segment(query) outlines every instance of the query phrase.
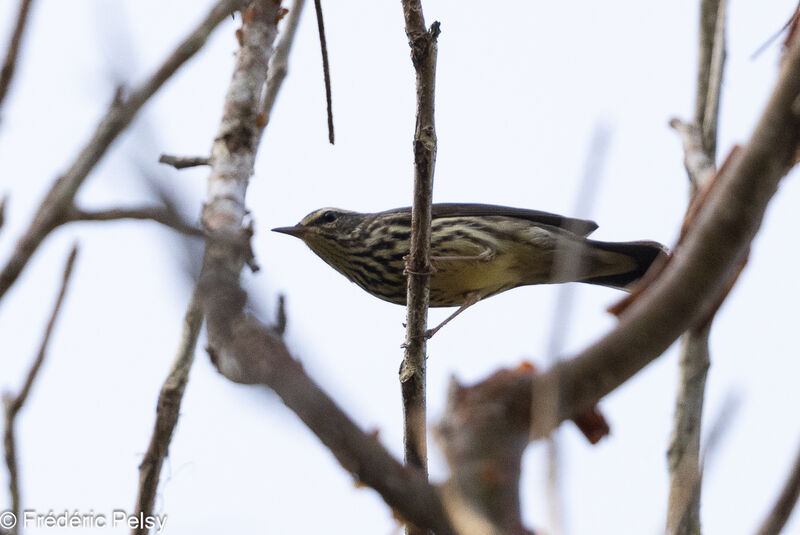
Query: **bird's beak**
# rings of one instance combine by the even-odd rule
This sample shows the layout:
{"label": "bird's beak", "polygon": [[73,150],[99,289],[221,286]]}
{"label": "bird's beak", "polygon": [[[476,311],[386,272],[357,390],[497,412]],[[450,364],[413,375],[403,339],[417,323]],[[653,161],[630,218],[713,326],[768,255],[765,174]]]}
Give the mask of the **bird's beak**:
{"label": "bird's beak", "polygon": [[272,231],[276,232],[290,235],[302,239],[308,233],[308,228],[303,226],[297,225],[298,226],[287,227],[283,227],[273,228]]}

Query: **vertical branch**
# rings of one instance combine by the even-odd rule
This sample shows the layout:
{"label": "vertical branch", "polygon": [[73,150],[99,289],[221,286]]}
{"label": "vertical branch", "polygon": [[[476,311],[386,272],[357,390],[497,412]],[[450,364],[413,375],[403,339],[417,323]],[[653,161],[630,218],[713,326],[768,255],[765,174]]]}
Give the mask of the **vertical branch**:
{"label": "vertical branch", "polygon": [[0,108],[6,96],[14,73],[20,45],[25,27],[29,17],[28,17],[32,0],[21,0],[16,23],[11,37],[9,43],[5,60],[0,73]]}
{"label": "vertical branch", "polygon": [[[712,69],[712,59],[715,53],[717,22],[722,0],[701,0],[700,11],[699,44],[699,51],[697,71],[694,122],[698,126],[703,124],[709,109],[718,109],[718,105],[712,101],[719,99],[719,92],[710,91],[713,85],[710,76]],[[704,149],[709,150],[711,147],[705,143],[707,130],[703,130]],[[713,127],[714,137],[714,146],[716,141],[716,123]],[[708,151],[713,154],[716,150]]]}
{"label": "vertical branch", "polygon": [[[710,320],[688,330],[682,338],[678,387],[672,432],[667,454],[670,477],[670,485],[667,520],[667,534],[691,534],[700,532],[700,502],[702,475],[700,456],[701,425],[707,372],[710,365],[709,346]],[[703,0],[701,4],[698,75],[694,124],[686,126],[675,121],[674,126],[684,138],[685,160],[691,186],[690,206],[698,197],[698,192],[708,185],[715,175],[715,162],[718,114],[725,55],[725,24],[726,0]]]}
{"label": "vertical branch", "polygon": [[[407,329],[404,358],[400,372],[404,412],[405,463],[427,472],[425,367],[426,349],[425,334],[429,301],[430,267],[430,234],[432,191],[437,143],[434,119],[435,78],[439,22],[434,22],[430,29],[426,29],[420,0],[403,0],[402,4],[412,60],[416,73],[417,112],[414,139],[414,186],[410,241],[410,253],[407,259],[408,282],[407,293]],[[407,533],[425,533],[412,526],[407,526]]]}
{"label": "vertical branch", "polygon": [[698,108],[696,112],[702,112],[703,116],[697,115],[694,122],[702,127],[703,146],[713,162],[716,156],[718,117],[720,102],[721,90],[726,53],[725,28],[726,20],[727,0],[703,1],[703,4],[717,4],[714,23],[712,30],[713,45],[711,51],[710,63],[707,77],[708,81],[706,91],[705,110]]}
{"label": "vertical branch", "polygon": [[667,533],[699,533],[700,522],[699,511],[702,474],[700,464],[700,442],[702,413],[707,372],[710,364],[708,344],[710,325],[699,329],[691,329],[684,334],[681,345],[679,365],[679,381],[672,432],[667,456],[670,478]]}
{"label": "vertical branch", "polygon": [[[6,465],[9,473],[9,487],[11,498],[11,511],[19,520],[21,509],[21,501],[19,488],[18,467],[16,455],[16,443],[14,429],[16,416],[25,403],[44,360],[57,317],[61,308],[72,273],[78,250],[77,245],[72,248],[64,269],[60,290],[44,333],[38,354],[28,373],[24,385],[17,396],[4,395],[5,415],[4,444]],[[16,525],[10,532],[16,533]]]}

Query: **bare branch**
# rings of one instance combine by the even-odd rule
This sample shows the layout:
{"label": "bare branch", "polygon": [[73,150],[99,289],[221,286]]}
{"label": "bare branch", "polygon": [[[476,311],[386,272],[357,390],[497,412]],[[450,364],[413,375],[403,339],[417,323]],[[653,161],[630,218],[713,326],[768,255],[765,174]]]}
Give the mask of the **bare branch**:
{"label": "bare branch", "polygon": [[330,144],[334,144],[334,129],[332,109],[331,86],[327,47],[325,33],[321,2],[321,0],[314,0],[322,58],[324,79],[326,94],[328,128],[329,140]]}
{"label": "bare branch", "polygon": [[269,71],[265,91],[260,110],[263,125],[261,129],[269,123],[273,106],[288,71],[288,57],[293,44],[302,11],[306,0],[294,0],[290,8],[285,25],[270,62]]}
{"label": "bare branch", "polygon": [[[699,52],[696,88],[694,123],[698,125],[704,125],[707,116],[715,121],[713,126],[702,130],[704,147],[713,157],[715,153],[715,143],[711,138],[716,139],[716,116],[718,108],[720,81],[722,73],[722,63],[724,59],[724,39],[717,41],[718,31],[720,24],[724,24],[724,16],[720,17],[720,13],[724,13],[723,0],[701,0]],[[722,17],[723,22],[717,22]],[[719,64],[713,65],[716,60]],[[719,79],[714,78],[719,75]]]}
{"label": "bare branch", "polygon": [[184,221],[175,213],[166,208],[158,207],[141,207],[139,208],[125,208],[96,211],[90,211],[74,208],[68,211],[66,222],[111,221],[127,219],[142,220],[151,220],[189,236],[201,237],[205,235],[203,230]]}
{"label": "bare branch", "polygon": [[209,157],[184,157],[166,154],[162,154],[158,161],[164,164],[169,165],[179,170],[182,169],[193,167],[209,165]]}
{"label": "bare branch", "polygon": [[[667,454],[670,477],[670,487],[666,527],[669,534],[687,535],[701,532],[700,505],[703,471],[700,455],[701,426],[707,373],[710,365],[709,350],[709,334],[716,308],[710,311],[706,321],[692,327],[684,334],[681,347],[679,383],[672,433]],[[684,229],[690,226],[714,185],[718,119],[726,46],[725,42],[726,0],[702,0],[701,15],[697,91],[694,124],[690,125],[675,119],[670,123],[681,136],[684,147],[684,162],[690,181],[690,202],[686,212]],[[738,276],[737,271],[732,277],[731,287]],[[719,298],[720,302],[727,295],[727,291]]]}
{"label": "bare branch", "polygon": [[[519,491],[522,455],[528,442],[527,437],[519,432],[530,427],[531,404],[530,381],[536,372],[532,367],[524,366],[513,370],[500,370],[478,385],[466,389],[452,380],[444,417],[436,431],[451,472],[450,478],[445,486],[445,505],[457,530],[462,533],[529,534],[522,524]],[[520,378],[529,381],[526,388]],[[553,396],[549,410],[555,412],[552,402]]]}
{"label": "bare branch", "polygon": [[[613,331],[572,360],[561,365],[560,382],[568,398],[560,420],[587,408],[625,381],[664,351],[679,334],[706,316],[728,284],[761,224],[764,212],[781,179],[791,167],[800,136],[800,122],[794,104],[800,91],[800,44],[795,44],[787,54],[778,83],[749,142],[720,174],[712,191],[682,243],[658,279],[629,308]],[[534,393],[555,377],[549,372],[536,378]]]}
{"label": "bare branch", "polygon": [[[60,289],[49,320],[45,329],[39,351],[27,375],[22,388],[18,394],[14,396],[8,394],[4,396],[5,414],[5,428],[4,435],[5,459],[9,475],[9,485],[11,497],[11,511],[20,519],[21,503],[19,487],[14,428],[16,416],[25,403],[30,393],[31,389],[46,356],[49,343],[58,315],[64,300],[78,251],[78,246],[74,245],[67,259],[64,270]],[[11,531],[15,534],[16,525]]]}
{"label": "bare branch", "polygon": [[[425,26],[420,0],[402,0],[406,31],[416,74],[416,127],[414,137],[414,187],[410,239],[410,251],[407,261],[408,282],[407,289],[407,329],[404,358],[400,371],[404,413],[404,439],[406,463],[427,473],[426,396],[425,392],[426,374],[425,366],[426,350],[425,334],[429,302],[431,266],[430,261],[431,215],[432,190],[437,146],[434,115],[435,80],[438,36],[440,31],[438,22],[434,22],[429,30]],[[411,525],[406,525],[407,534],[418,534],[426,532]]]}
{"label": "bare branch", "polygon": [[16,280],[42,242],[61,222],[66,211],[70,208],[79,189],[90,172],[106,152],[112,143],[129,124],[147,101],[176,71],[202,47],[213,30],[233,12],[246,4],[249,0],[220,0],[189,36],[180,43],[176,49],[150,77],[126,99],[113,102],[96,129],[95,133],[65,173],[53,185],[40,206],[28,229],[19,240],[11,257],[0,272],[0,299]]}
{"label": "bare branch", "polygon": [[758,535],[778,535],[782,530],[789,518],[800,495],[800,449],[798,449],[793,465],[781,492],[777,500],[772,509],[758,531]]}
{"label": "bare branch", "polygon": [[[721,91],[726,55],[726,26],[727,0],[704,0],[703,4],[717,4],[713,29],[712,42],[713,43],[707,77],[708,83],[703,116],[695,116],[695,122],[702,127],[703,144],[713,162],[716,157],[717,133]],[[701,42],[706,42],[707,38],[701,36]]]}
{"label": "bare branch", "polygon": [[[571,359],[558,364],[543,374],[528,376],[520,374],[495,394],[505,398],[509,407],[521,403],[536,410],[518,431],[527,441],[547,436],[561,422],[588,409],[655,359],[689,328],[706,319],[730,284],[731,277],[740,269],[750,243],[760,227],[766,207],[774,194],[782,177],[791,169],[800,140],[800,118],[796,105],[800,91],[800,39],[792,43],[782,64],[778,82],[749,141],[718,173],[715,184],[697,217],[661,274],[622,315],[618,324],[612,331]],[[546,406],[555,390],[561,395],[556,418],[547,418],[552,409]],[[462,395],[469,396],[480,384],[469,389]]]}
{"label": "bare branch", "polygon": [[[202,276],[216,276],[214,269],[207,266],[230,268],[224,273],[238,277],[242,258],[237,255],[228,255],[231,248],[225,238],[228,232],[237,237],[249,236],[242,226],[244,212],[244,194],[249,176],[252,171],[255,152],[254,141],[257,137],[257,104],[265,81],[271,46],[277,32],[279,1],[262,0],[255,2],[242,12],[243,27],[238,33],[240,48],[233,77],[226,97],[225,108],[219,132],[212,147],[210,163],[212,172],[209,182],[209,203],[204,207],[203,221],[210,234],[216,233],[215,241],[207,234],[208,246]],[[136,506],[137,513],[151,514],[162,466],[178,419],[181,401],[194,355],[198,335],[207,303],[201,299],[199,282],[187,311],[181,344],[175,361],[160,394],[155,425],[148,450],[140,467],[140,483]],[[208,262],[214,253],[225,255],[216,258],[222,262]],[[134,535],[147,533],[144,528],[132,530]],[[234,263],[233,269],[224,262],[230,259]]]}
{"label": "bare branch", "polygon": [[[177,354],[167,377],[162,386],[158,400],[155,424],[148,448],[139,467],[140,479],[135,508],[135,515],[147,517],[153,515],[153,508],[163,462],[168,453],[170,443],[179,417],[181,404],[188,378],[195,354],[197,341],[202,324],[203,317],[196,289],[184,317],[183,329]],[[132,529],[132,535],[146,535],[148,531],[143,525]]]}
{"label": "bare branch", "polygon": [[21,41],[27,21],[32,0],[21,0],[16,22],[8,47],[5,60],[0,75],[0,108],[6,96],[14,73],[20,45]]}
{"label": "bare branch", "polygon": [[393,458],[380,443],[375,435],[361,430],[342,410],[304,371],[301,363],[292,357],[275,328],[264,326],[242,312],[246,297],[237,285],[228,286],[224,281],[206,279],[203,296],[213,301],[205,304],[209,311],[208,324],[212,361],[223,375],[237,383],[266,385],[279,395],[283,401],[329,449],[345,470],[351,473],[358,482],[375,489],[397,514],[418,526],[428,527],[438,535],[453,534],[437,492],[426,480],[425,475],[412,467],[405,467]]}
{"label": "bare branch", "polygon": [[218,135],[212,149],[212,171],[209,177],[208,196],[203,212],[203,221],[208,233],[206,254],[200,282],[201,301],[207,320],[209,347],[212,361],[221,373],[233,381],[250,384],[264,384],[274,390],[334,454],[343,466],[366,484],[376,489],[399,514],[420,525],[429,526],[441,534],[453,534],[436,493],[420,472],[401,466],[380,445],[375,437],[361,431],[303,371],[301,365],[292,358],[276,330],[264,327],[243,313],[246,295],[239,286],[240,272],[251,253],[249,245],[250,232],[243,226],[245,193],[257,147],[251,135],[258,122],[258,100],[276,31],[275,24],[280,2],[262,0],[246,11],[241,35],[242,46],[228,94]]}
{"label": "bare branch", "polygon": [[699,508],[701,476],[700,461],[700,444],[701,422],[707,371],[710,364],[708,346],[710,325],[700,330],[691,329],[683,336],[679,370],[679,390],[677,396],[673,428],[667,455],[670,477],[670,488],[667,521],[667,533],[698,533],[700,524]]}

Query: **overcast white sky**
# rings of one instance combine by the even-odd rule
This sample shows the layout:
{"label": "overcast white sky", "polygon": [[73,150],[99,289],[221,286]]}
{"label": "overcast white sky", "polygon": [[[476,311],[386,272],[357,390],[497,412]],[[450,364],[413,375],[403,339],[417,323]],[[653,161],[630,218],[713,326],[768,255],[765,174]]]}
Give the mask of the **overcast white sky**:
{"label": "overcast white sky", "polygon": [[[697,2],[466,2],[422,0],[427,21],[441,20],[436,112],[439,145],[433,199],[508,204],[596,219],[598,239],[675,241],[686,202],[687,187],[679,141],[666,124],[673,115],[689,119],[693,110]],[[256,227],[254,246],[263,271],[247,278],[254,292],[271,307],[280,291],[287,295],[290,346],[308,370],[364,428],[379,429],[383,443],[399,457],[403,449],[398,375],[405,309],[372,298],[329,268],[298,241],[269,232],[325,205],[371,212],[411,204],[414,81],[399,2],[325,2],[337,140],[335,148],[327,144],[318,44],[312,8],[304,13],[285,83],[264,138],[248,196]],[[138,482],[138,465],[149,440],[159,388],[173,358],[191,285],[181,271],[174,234],[147,222],[66,226],[47,240],[0,307],[0,389],[17,391],[38,345],[71,243],[82,244],[76,272],[45,366],[17,426],[24,507],[42,512],[132,510]],[[327,451],[269,391],[232,384],[217,374],[201,349],[192,374],[157,501],[170,533],[392,533],[396,527],[389,510],[371,489],[357,489]],[[794,175],[783,182],[754,245],[750,264],[714,323],[705,422],[714,420],[731,395],[739,398],[739,409],[710,461],[703,491],[702,517],[707,533],[752,533],[771,504],[800,443],[796,301],[800,298],[796,228],[800,188]],[[0,234],[0,261],[4,262],[50,184],[87,140],[113,95],[112,74],[136,84],[151,72],[207,11],[210,1],[36,1],[15,81],[0,118],[0,192],[11,195],[6,225]],[[601,403],[612,426],[612,437],[591,448],[569,423],[560,430],[564,451],[566,533],[656,533],[663,529],[667,494],[666,451],[676,385],[676,349],[672,350]],[[237,21],[224,23],[199,55],[165,86],[91,175],[78,200],[95,208],[136,204],[148,199],[142,176],[146,171],[180,195],[187,214],[198,216],[207,170],[176,171],[155,163],[160,153],[204,155],[212,144],[232,67]],[[431,425],[440,417],[450,376],[469,382],[524,359],[544,364],[556,288],[528,286],[479,303],[429,342],[429,408]],[[730,2],[728,68],[723,91],[719,151],[723,157],[733,144],[745,142],[776,79],[778,44],[752,60],[751,55],[789,18],[795,1]],[[615,290],[580,285],[564,356],[573,354],[614,326],[604,308],[621,296]],[[589,142],[600,123],[612,131],[606,166],[590,213],[572,212]],[[522,479],[525,516],[530,527],[547,529],[543,446],[531,446]],[[18,2],[0,1],[0,42],[5,44]],[[430,470],[437,481],[447,476],[444,462],[433,444]],[[451,312],[434,309],[431,324]],[[798,514],[786,533],[800,532]]]}

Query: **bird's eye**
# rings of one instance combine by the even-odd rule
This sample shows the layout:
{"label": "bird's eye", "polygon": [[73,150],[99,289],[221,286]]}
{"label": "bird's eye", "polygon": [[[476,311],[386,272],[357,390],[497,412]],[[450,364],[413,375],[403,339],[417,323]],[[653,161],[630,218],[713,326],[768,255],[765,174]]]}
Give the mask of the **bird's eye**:
{"label": "bird's eye", "polygon": [[337,215],[335,212],[331,211],[327,211],[322,214],[321,218],[320,218],[323,223],[330,223],[336,220],[337,219]]}

